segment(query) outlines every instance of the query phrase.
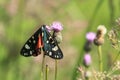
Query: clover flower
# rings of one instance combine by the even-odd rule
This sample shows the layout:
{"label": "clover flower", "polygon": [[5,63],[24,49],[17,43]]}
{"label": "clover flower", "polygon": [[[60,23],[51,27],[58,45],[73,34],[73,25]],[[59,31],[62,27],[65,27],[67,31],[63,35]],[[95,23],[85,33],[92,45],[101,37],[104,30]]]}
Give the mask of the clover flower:
{"label": "clover flower", "polygon": [[63,30],[63,27],[61,23],[56,21],[52,23],[51,27],[53,31],[58,32]]}

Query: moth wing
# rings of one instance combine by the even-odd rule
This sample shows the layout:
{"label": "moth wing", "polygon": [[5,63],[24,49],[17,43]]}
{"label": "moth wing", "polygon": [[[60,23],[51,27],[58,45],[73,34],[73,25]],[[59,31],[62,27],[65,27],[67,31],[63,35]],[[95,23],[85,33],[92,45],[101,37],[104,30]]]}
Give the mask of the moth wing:
{"label": "moth wing", "polygon": [[47,30],[45,26],[42,28],[42,32],[43,36],[42,37],[44,45],[43,50],[45,53],[45,55],[47,55],[54,59],[62,59],[63,58],[63,54],[55,38],[54,40],[51,35]]}
{"label": "moth wing", "polygon": [[36,56],[40,54],[41,48],[37,47],[38,43],[41,43],[38,41],[42,40],[41,37],[40,38],[42,31],[41,33],[41,28],[39,28],[26,42],[22,48],[20,52],[20,54],[26,57],[32,56]]}

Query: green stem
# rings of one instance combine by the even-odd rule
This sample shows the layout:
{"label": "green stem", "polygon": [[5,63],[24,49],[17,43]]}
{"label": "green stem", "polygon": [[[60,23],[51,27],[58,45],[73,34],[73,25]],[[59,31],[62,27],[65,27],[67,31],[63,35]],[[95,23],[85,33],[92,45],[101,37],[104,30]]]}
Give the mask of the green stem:
{"label": "green stem", "polygon": [[55,58],[55,80],[57,80],[57,60]]}
{"label": "green stem", "polygon": [[[90,19],[89,21],[90,21],[88,26],[87,29],[86,29],[84,34],[83,34],[84,36],[86,32],[90,31],[93,27],[93,25],[95,21],[96,16],[100,9],[105,0],[98,0],[97,4]],[[73,71],[72,80],[77,80],[78,73],[77,72],[77,68],[75,68],[79,66],[78,65],[82,63],[83,57],[84,54],[80,54],[78,57],[78,58]],[[84,53],[83,47],[82,49],[81,47],[80,53]],[[84,43],[83,41],[81,44]],[[77,3],[78,5],[80,4],[78,3]],[[84,46],[83,44],[82,47]],[[80,0],[76,0],[78,1]]]}
{"label": "green stem", "polygon": [[48,80],[48,65],[46,65],[46,71],[45,80]]}
{"label": "green stem", "polygon": [[113,25],[114,23],[113,24],[114,20],[115,13],[114,4],[114,0],[108,0],[109,7],[110,11],[110,24]]}
{"label": "green stem", "polygon": [[102,73],[103,62],[102,64],[102,55],[101,46],[98,46],[98,50],[99,62],[99,69]]}
{"label": "green stem", "polygon": [[42,73],[44,71],[44,67],[45,61],[45,55],[43,53],[42,65]]}
{"label": "green stem", "polygon": [[45,55],[43,54],[42,64],[41,73],[41,79],[39,80],[44,80],[44,71],[45,59]]}

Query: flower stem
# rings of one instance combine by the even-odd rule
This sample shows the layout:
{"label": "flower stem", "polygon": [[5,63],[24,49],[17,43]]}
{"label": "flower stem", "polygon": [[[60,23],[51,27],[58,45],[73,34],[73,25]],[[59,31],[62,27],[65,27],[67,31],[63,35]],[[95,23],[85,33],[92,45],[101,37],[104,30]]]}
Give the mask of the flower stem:
{"label": "flower stem", "polygon": [[48,65],[46,65],[46,71],[45,80],[48,80]]}
{"label": "flower stem", "polygon": [[101,46],[98,46],[98,50],[99,62],[99,69],[102,73],[103,62],[102,64],[102,55]]}
{"label": "flower stem", "polygon": [[55,58],[55,80],[57,80],[57,60]]}
{"label": "flower stem", "polygon": [[42,64],[41,73],[41,79],[39,80],[44,80],[44,71],[45,59],[45,55],[43,54]]}

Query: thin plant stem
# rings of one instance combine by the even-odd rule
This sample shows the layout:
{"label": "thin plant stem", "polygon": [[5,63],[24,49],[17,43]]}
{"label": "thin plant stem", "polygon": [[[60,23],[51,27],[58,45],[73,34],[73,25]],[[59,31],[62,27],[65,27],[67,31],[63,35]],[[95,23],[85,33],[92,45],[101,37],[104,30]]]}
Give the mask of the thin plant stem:
{"label": "thin plant stem", "polygon": [[102,73],[103,62],[102,64],[102,55],[101,46],[98,46],[98,50],[99,62],[99,69]]}
{"label": "thin plant stem", "polygon": [[114,13],[115,15],[114,11],[115,13],[114,4],[114,0],[108,0],[109,7],[110,11],[110,24],[113,25],[114,19]]}
{"label": "thin plant stem", "polygon": [[[89,25],[88,26],[84,34],[82,35],[85,35],[85,33],[91,30],[93,26],[94,21],[95,23],[95,18],[97,14],[105,0],[100,0],[98,1],[96,6],[90,19]],[[82,63],[83,58],[83,54],[80,54],[79,57],[80,58],[78,58],[73,71],[72,80],[77,80],[77,78],[76,78],[78,75],[79,74],[75,71],[77,70],[76,67],[77,66],[81,63]],[[83,51],[81,47],[80,53],[84,53],[84,49]],[[82,47],[84,46],[83,44]],[[79,1],[80,0],[78,0],[78,1]],[[79,3],[78,4],[79,6]]]}
{"label": "thin plant stem", "polygon": [[55,58],[55,80],[57,80],[57,60]]}
{"label": "thin plant stem", "polygon": [[[57,60],[55,58],[55,80],[57,80]],[[55,38],[55,31],[54,31],[52,36],[53,38],[53,40],[54,38],[56,42],[57,42]]]}
{"label": "thin plant stem", "polygon": [[44,71],[44,67],[45,61],[45,55],[43,53],[42,65],[42,73]]}
{"label": "thin plant stem", "polygon": [[46,65],[46,71],[45,76],[45,80],[48,80],[48,73],[49,69],[48,71],[48,65]]}
{"label": "thin plant stem", "polygon": [[115,72],[116,71],[118,71],[114,68],[106,75],[109,76]]}
{"label": "thin plant stem", "polygon": [[[118,55],[117,54],[112,63],[113,64],[118,60],[118,59],[120,55],[120,51],[119,50]],[[111,67],[107,70],[111,72],[108,73],[114,73],[112,71],[112,67]],[[113,66],[114,65],[112,65],[112,66]]]}
{"label": "thin plant stem", "polygon": [[41,73],[41,79],[39,80],[44,80],[44,71],[45,59],[45,55],[43,54],[42,64]]}
{"label": "thin plant stem", "polygon": [[119,1],[118,3],[119,7],[118,5],[119,9],[119,13],[120,11],[120,0]]}
{"label": "thin plant stem", "polygon": [[120,51],[119,50],[118,54],[114,59],[112,63],[113,64],[116,62],[120,55]]}

